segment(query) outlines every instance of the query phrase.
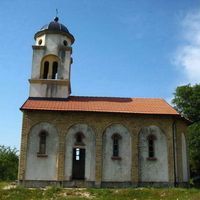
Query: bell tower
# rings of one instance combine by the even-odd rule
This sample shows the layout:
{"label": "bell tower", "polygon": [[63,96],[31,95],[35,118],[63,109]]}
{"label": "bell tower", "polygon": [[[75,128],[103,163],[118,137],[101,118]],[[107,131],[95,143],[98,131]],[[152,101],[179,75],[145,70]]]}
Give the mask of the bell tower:
{"label": "bell tower", "polygon": [[73,44],[75,40],[73,36],[63,24],[59,23],[59,18],[55,17],[54,21],[53,21],[48,24],[44,26],[36,33],[34,37],[35,41],[35,45],[32,46],[33,50],[32,66],[32,70],[31,77],[29,80],[30,86],[30,91],[29,96],[32,97],[55,98],[66,98],[70,95],[71,91],[70,79],[70,75],[72,60],[71,53],[72,55],[72,49],[71,45]]}

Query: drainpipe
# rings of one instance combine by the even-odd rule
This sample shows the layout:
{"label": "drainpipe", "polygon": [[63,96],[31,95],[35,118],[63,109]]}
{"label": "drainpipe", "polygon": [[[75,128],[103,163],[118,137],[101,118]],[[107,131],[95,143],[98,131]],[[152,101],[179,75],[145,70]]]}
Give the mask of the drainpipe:
{"label": "drainpipe", "polygon": [[176,152],[176,122],[174,121],[172,125],[173,140],[173,153],[174,167],[174,185],[176,188],[177,184],[177,167]]}

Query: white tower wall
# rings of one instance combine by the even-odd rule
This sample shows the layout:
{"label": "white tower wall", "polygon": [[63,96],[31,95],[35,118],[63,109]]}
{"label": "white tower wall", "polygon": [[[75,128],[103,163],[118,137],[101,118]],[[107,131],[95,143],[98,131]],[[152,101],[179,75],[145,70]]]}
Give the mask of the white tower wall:
{"label": "white tower wall", "polygon": [[[30,85],[30,91],[29,96],[32,97],[65,98],[69,96],[71,92],[70,79],[70,72],[72,60],[71,56],[72,52],[71,46],[73,42],[72,37],[73,37],[70,33],[57,30],[57,27],[56,30],[47,29],[35,34],[35,45],[33,45],[32,71],[31,75],[31,79],[29,79]],[[59,24],[61,28],[62,26],[56,21],[52,23]],[[54,66],[56,62],[57,67],[55,71]]]}

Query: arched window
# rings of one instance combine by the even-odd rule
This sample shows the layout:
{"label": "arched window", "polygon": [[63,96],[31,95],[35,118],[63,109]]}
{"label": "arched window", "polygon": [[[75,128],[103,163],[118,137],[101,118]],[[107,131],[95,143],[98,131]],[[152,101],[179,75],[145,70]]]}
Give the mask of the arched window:
{"label": "arched window", "polygon": [[84,145],[83,140],[83,138],[85,138],[84,134],[82,132],[78,132],[75,134],[75,138],[76,140],[75,145]]}
{"label": "arched window", "polygon": [[58,77],[59,62],[59,58],[57,56],[53,55],[47,55],[49,56],[45,56],[42,60],[41,64],[41,68],[40,77],[43,79],[57,79]]}
{"label": "arched window", "polygon": [[46,131],[41,131],[39,134],[39,150],[38,155],[45,155],[46,153],[46,138],[48,134]]}
{"label": "arched window", "polygon": [[119,155],[119,141],[121,138],[121,136],[117,133],[116,133],[112,135],[113,145],[113,152],[112,159],[120,158]]}
{"label": "arched window", "polygon": [[156,136],[152,134],[147,137],[148,145],[148,158],[153,159],[155,159],[155,144]]}
{"label": "arched window", "polygon": [[50,62],[46,61],[44,63],[44,70],[43,75],[43,79],[47,79],[48,77],[49,67],[49,63]]}
{"label": "arched window", "polygon": [[53,68],[52,75],[52,79],[57,79],[57,74],[58,66],[58,62],[53,62]]}

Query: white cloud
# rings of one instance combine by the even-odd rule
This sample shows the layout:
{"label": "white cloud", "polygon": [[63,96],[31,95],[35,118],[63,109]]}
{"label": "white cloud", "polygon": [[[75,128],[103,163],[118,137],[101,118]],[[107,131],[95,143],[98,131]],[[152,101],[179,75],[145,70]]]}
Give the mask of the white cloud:
{"label": "white cloud", "polygon": [[185,44],[179,47],[176,53],[175,58],[175,63],[182,69],[186,76],[188,82],[193,84],[198,83],[200,82],[200,11],[197,11],[199,12],[187,14],[182,23],[184,40]]}

